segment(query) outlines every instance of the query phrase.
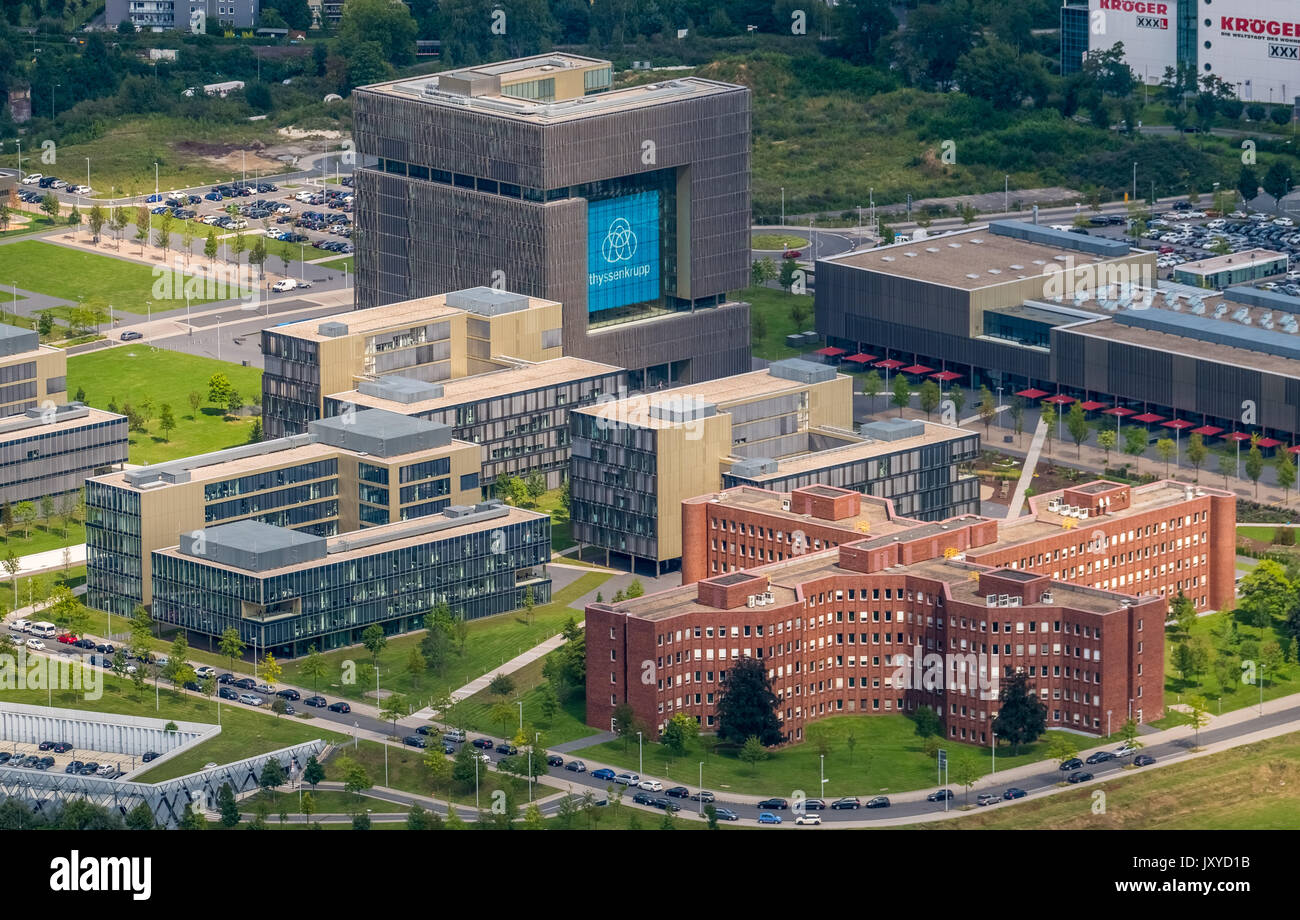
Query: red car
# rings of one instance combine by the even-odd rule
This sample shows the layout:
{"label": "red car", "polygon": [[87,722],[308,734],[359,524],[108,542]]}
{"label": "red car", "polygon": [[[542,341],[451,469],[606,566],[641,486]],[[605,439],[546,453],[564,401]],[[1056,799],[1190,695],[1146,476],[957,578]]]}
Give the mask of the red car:
{"label": "red car", "polygon": [[1167,245],[1162,245],[1159,249],[1160,254],[1169,254],[1174,252],[1174,247]]}
{"label": "red car", "polygon": [[57,637],[57,642],[64,644],[74,644],[78,641],[78,637],[72,634],[65,634]]}
{"label": "red car", "polygon": [[797,259],[802,257],[802,253],[800,250],[793,249],[783,252],[783,258],[790,259]]}

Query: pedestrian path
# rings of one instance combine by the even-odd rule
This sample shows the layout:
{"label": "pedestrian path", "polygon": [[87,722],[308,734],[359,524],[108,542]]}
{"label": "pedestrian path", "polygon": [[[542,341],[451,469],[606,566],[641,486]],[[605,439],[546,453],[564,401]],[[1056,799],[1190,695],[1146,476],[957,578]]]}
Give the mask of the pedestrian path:
{"label": "pedestrian path", "polygon": [[1042,447],[1047,435],[1050,422],[1040,417],[1014,493],[1006,514],[1008,521],[1020,516],[1026,493],[1031,484]]}
{"label": "pedestrian path", "polygon": [[78,566],[86,562],[86,545],[82,543],[67,547],[68,559],[64,558],[65,548],[58,548],[26,555],[18,558],[20,576],[30,575],[66,567]]}

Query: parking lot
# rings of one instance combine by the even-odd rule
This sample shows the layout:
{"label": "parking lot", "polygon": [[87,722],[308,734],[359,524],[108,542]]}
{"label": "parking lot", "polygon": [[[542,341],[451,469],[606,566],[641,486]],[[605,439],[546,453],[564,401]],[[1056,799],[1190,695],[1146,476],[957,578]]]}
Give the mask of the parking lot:
{"label": "parking lot", "polygon": [[114,779],[121,777],[139,765],[140,759],[131,755],[76,749],[58,739],[50,739],[38,744],[15,742],[6,742],[0,753],[0,767],[5,767],[51,773],[63,773]]}

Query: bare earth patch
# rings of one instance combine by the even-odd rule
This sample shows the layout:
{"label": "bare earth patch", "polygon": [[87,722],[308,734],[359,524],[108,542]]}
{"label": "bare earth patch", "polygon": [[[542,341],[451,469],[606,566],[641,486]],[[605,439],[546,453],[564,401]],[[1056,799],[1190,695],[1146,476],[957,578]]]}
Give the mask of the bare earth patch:
{"label": "bare earth patch", "polygon": [[245,148],[234,144],[207,143],[194,141],[179,141],[174,145],[177,152],[202,159],[216,167],[234,173],[238,173],[246,169],[251,172],[278,172],[282,167],[281,163],[265,155],[265,146],[259,142],[254,142]]}

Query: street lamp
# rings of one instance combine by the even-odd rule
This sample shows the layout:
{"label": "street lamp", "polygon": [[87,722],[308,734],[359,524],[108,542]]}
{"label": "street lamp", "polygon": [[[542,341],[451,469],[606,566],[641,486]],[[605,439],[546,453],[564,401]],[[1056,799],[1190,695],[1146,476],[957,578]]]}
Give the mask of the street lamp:
{"label": "street lamp", "polygon": [[643,759],[643,743],[642,732],[638,731],[637,733],[638,739],[639,767],[638,773],[644,772]]}
{"label": "street lamp", "polygon": [[699,762],[699,777],[700,793],[698,813],[702,818],[702,807],[704,802],[703,797],[703,792],[702,771],[704,762]]}
{"label": "street lamp", "polygon": [[1107,710],[1107,734],[1108,738],[1112,733],[1111,728],[1111,716],[1112,710]]}
{"label": "street lamp", "polygon": [[781,225],[784,226],[785,222],[785,191],[784,187],[781,187]]}
{"label": "street lamp", "polygon": [[1009,212],[1009,175],[1004,175],[1004,213]]}
{"label": "street lamp", "polygon": [[523,703],[521,699],[517,704],[519,708],[519,729],[522,734],[523,728]]}
{"label": "street lamp", "polygon": [[992,773],[996,773],[996,741],[997,737],[996,732],[992,732],[992,743],[991,747],[992,753]]}

